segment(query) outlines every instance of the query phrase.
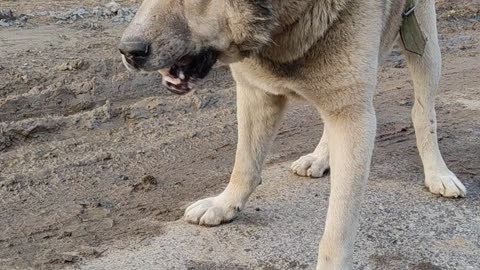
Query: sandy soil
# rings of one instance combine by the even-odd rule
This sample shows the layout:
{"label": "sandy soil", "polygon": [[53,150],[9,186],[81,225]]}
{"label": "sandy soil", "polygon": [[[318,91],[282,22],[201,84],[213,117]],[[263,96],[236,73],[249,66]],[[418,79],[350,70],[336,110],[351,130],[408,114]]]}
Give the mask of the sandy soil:
{"label": "sandy soil", "polygon": [[[5,1],[0,2],[0,9],[12,9],[17,15],[26,14],[28,20],[0,28],[0,229],[0,269],[58,269],[99,257],[110,248],[122,248],[154,236],[163,235],[165,223],[180,219],[185,206],[191,201],[220,190],[227,182],[233,162],[236,138],[235,99],[234,84],[227,68],[216,69],[194,93],[180,97],[171,95],[161,85],[159,76],[129,74],[122,65],[116,47],[118,39],[138,1],[118,1],[125,10],[104,13],[106,1],[49,1]],[[470,193],[461,203],[475,205],[480,198],[480,44],[479,4],[476,0],[456,1],[438,1],[440,36],[444,60],[443,91],[438,103],[439,133],[441,147],[449,167],[462,179]],[[402,56],[395,50],[383,66],[376,101],[379,123],[376,154],[371,177],[400,176],[407,170],[419,176],[411,180],[413,188],[422,189],[422,168],[416,150],[412,124],[409,118],[412,101],[412,85]],[[313,150],[321,132],[321,124],[312,107],[301,104],[292,104],[268,161],[268,166],[294,160],[299,156]],[[407,160],[409,167],[395,167],[394,160]],[[102,13],[101,17],[93,15],[96,5]]]}

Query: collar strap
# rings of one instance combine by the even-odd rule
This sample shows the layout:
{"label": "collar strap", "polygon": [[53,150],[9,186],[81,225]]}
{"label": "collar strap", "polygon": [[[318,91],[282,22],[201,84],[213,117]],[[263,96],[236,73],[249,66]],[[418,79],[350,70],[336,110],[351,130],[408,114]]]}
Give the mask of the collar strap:
{"label": "collar strap", "polygon": [[406,2],[405,9],[402,15],[404,16],[402,17],[406,17],[412,14],[416,8],[416,1],[414,0],[407,0]]}

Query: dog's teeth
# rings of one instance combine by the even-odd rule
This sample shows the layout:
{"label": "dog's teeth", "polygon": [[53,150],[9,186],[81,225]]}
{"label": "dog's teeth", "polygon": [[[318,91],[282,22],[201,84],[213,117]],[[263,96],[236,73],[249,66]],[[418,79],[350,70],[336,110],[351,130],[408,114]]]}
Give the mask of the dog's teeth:
{"label": "dog's teeth", "polygon": [[162,76],[167,76],[169,73],[169,69],[162,69],[158,71]]}
{"label": "dog's teeth", "polygon": [[185,80],[186,77],[183,71],[180,71],[179,75],[179,79],[181,80]]}
{"label": "dog's teeth", "polygon": [[164,75],[164,77],[165,81],[166,81],[174,85],[178,85],[182,83],[180,79],[176,78],[174,78],[168,75]]}
{"label": "dog's teeth", "polygon": [[[170,70],[168,69],[163,69],[159,70],[159,72],[162,76],[164,81],[171,83],[169,84],[177,85],[181,84],[181,79],[173,77],[170,74]],[[182,73],[181,73],[180,76],[184,74]]]}

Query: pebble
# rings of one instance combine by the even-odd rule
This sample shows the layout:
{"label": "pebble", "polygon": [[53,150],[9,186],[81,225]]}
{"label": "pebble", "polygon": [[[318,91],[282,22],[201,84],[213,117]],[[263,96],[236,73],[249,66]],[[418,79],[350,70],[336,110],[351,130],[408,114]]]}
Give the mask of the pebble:
{"label": "pebble", "polygon": [[111,12],[116,13],[122,8],[120,4],[119,4],[114,1],[112,1],[108,3],[104,6],[111,11]]}

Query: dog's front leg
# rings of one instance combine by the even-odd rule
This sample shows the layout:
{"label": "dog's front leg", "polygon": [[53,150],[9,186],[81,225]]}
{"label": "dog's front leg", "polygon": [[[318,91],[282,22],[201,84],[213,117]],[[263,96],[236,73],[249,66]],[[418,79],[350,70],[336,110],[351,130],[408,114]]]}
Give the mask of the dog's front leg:
{"label": "dog's front leg", "polygon": [[249,197],[254,190],[261,182],[261,171],[266,154],[278,129],[280,123],[283,110],[286,104],[286,98],[282,96],[271,95],[244,82],[237,83],[237,91],[238,143],[235,163],[229,184],[226,188],[220,195],[198,201],[186,209],[185,215],[185,219],[191,223],[209,226],[215,226],[232,220],[236,215],[244,206]]}
{"label": "dog's front leg", "polygon": [[317,270],[343,270],[352,269],[352,259],[354,243],[359,220],[360,207],[367,181],[375,137],[376,121],[373,104],[356,107],[348,106],[348,109],[333,113],[323,113],[329,142],[331,173],[331,189],[325,230],[320,244]]}

